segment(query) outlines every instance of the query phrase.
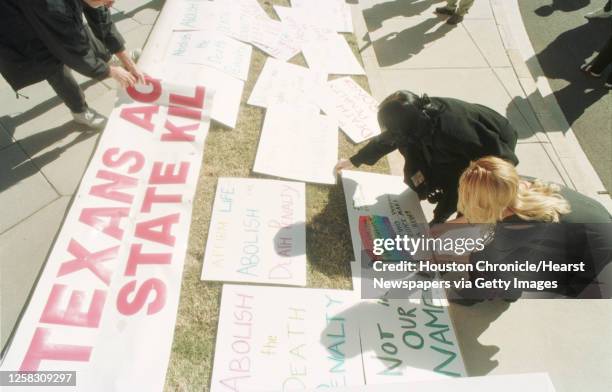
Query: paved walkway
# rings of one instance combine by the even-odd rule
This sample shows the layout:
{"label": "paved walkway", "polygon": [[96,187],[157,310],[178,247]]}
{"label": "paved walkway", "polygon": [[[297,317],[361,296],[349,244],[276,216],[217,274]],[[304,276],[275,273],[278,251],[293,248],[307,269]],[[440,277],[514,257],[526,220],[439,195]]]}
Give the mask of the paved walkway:
{"label": "paved walkway", "polygon": [[[3,347],[10,334],[52,244],[97,143],[99,132],[91,132],[72,122],[70,113],[46,82],[33,85],[19,92],[29,98],[16,99],[14,91],[0,76],[0,208],[2,216],[0,223],[0,347]],[[128,49],[143,47],[163,4],[163,0],[122,0],[115,3],[113,12],[117,27],[124,37]],[[101,113],[110,115],[116,95],[112,80],[96,83],[75,73],[77,79],[83,88],[89,105]]]}
{"label": "paved walkway", "polygon": [[[443,4],[441,0],[362,0],[353,8],[356,33],[373,95],[380,100],[399,88],[436,96],[447,96],[488,105],[507,117],[519,132],[518,156],[521,162],[518,168],[520,173],[562,183],[598,199],[611,210],[609,196],[599,194],[604,188],[573,134],[572,130],[558,106],[546,79],[534,79],[531,75],[542,75],[538,62],[531,60],[527,66],[524,59],[534,59],[534,53],[524,28],[516,0],[477,0],[462,24],[452,27],[433,13],[434,8]],[[612,301],[521,300],[511,305],[497,302],[479,304],[473,307],[451,306],[451,312],[468,372],[471,376],[533,372],[549,372],[558,392],[584,390],[605,392],[612,383],[612,350],[600,344],[612,338],[609,321],[612,313]],[[392,172],[401,176],[403,160],[399,154],[390,158]],[[422,203],[428,215],[432,210],[427,203]]]}

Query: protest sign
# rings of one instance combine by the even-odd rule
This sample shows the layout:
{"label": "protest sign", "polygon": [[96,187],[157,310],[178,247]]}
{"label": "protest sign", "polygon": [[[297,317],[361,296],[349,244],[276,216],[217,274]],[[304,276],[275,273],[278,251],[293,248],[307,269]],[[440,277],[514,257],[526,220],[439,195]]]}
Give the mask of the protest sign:
{"label": "protest sign", "polygon": [[[555,392],[553,385],[547,373],[523,373],[525,374],[500,375],[477,377],[450,378],[437,380],[413,382],[402,384],[372,384],[363,386],[351,387],[344,387],[325,389],[329,392],[446,392],[489,392],[493,391],[498,392]],[[311,392],[316,392],[312,388]]]}
{"label": "protest sign", "polygon": [[231,391],[273,391],[358,385],[364,385],[359,343],[357,316],[345,314],[354,304],[354,294],[349,291],[317,289],[224,285],[222,295],[210,392]]}
{"label": "protest sign", "polygon": [[[383,297],[370,300],[363,299],[359,306],[360,321],[359,322],[363,364],[366,384],[375,384],[429,380],[450,377],[463,377],[467,375],[452,322],[449,315],[443,290],[421,290],[418,299],[388,299]],[[359,294],[361,287],[361,271],[359,263],[352,262],[353,289]]]}
{"label": "protest sign", "polygon": [[177,63],[199,64],[208,66],[217,69],[241,80],[247,80],[252,50],[251,46],[238,41],[219,33],[207,31],[195,31],[191,32],[173,32],[167,53],[167,58],[170,62]]}
{"label": "protest sign", "polygon": [[287,61],[299,53],[301,49],[294,31],[287,25],[264,16],[260,18],[254,18],[251,30],[251,34],[250,43],[257,47],[266,53],[282,61]]}
{"label": "protest sign", "polygon": [[185,0],[177,4],[177,16],[172,30],[179,31],[188,31],[199,30],[214,31],[247,43],[250,39],[250,34],[254,16],[248,13],[246,9],[238,4],[224,4],[212,1],[190,0]]}
{"label": "protest sign", "polygon": [[352,17],[350,7],[344,0],[291,0],[292,7],[300,12],[308,23],[332,29],[337,32],[353,32]]}
{"label": "protest sign", "polygon": [[321,86],[327,78],[324,73],[313,72],[307,68],[293,64],[280,61],[272,58],[268,58],[258,78],[247,103],[254,106],[266,107],[278,104],[292,104],[296,105],[305,103],[316,104],[317,96]]}
{"label": "protest sign", "polygon": [[378,102],[355,82],[351,77],[343,77],[331,81],[322,87],[322,91],[317,102],[323,111],[328,115],[337,120],[341,128],[350,138],[354,143],[360,143],[374,136],[378,135],[381,131],[377,120],[378,106]]}
{"label": "protest sign", "polygon": [[422,232],[426,226],[426,221],[417,194],[406,185],[401,177],[372,173],[344,170],[342,174],[342,180],[355,258],[359,260],[362,246],[359,228],[359,216],[380,216],[388,218],[396,234],[406,234],[412,236],[418,236],[426,233]]}
{"label": "protest sign", "polygon": [[320,115],[317,108],[313,106],[276,105],[268,108],[266,114],[253,170],[259,173],[313,183],[334,184],[335,180],[334,166],[337,162],[338,140],[337,123],[325,116]]}
{"label": "protest sign", "polygon": [[78,382],[70,391],[163,390],[178,305],[183,267],[187,246],[193,199],[199,174],[205,138],[209,127],[213,93],[201,85],[180,86],[149,78],[146,86],[131,88],[120,96],[85,174],[1,367],[5,370],[39,371],[48,370],[76,371]]}
{"label": "protest sign", "polygon": [[327,35],[325,40],[305,42],[302,46],[302,52],[310,69],[328,74],[347,75],[365,75],[365,72],[344,37],[338,34]]}
{"label": "protest sign", "polygon": [[303,286],[306,284],[305,225],[305,187],[303,183],[261,179],[219,178],[216,193],[203,263],[202,280],[263,283]]}

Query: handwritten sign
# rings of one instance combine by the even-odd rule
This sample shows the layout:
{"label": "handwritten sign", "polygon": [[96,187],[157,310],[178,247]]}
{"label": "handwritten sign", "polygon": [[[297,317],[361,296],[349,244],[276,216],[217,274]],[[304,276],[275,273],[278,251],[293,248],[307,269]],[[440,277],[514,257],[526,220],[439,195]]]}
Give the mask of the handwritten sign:
{"label": "handwritten sign", "polygon": [[250,40],[250,34],[254,16],[248,13],[248,10],[238,4],[224,4],[210,1],[192,0],[185,0],[178,3],[177,16],[172,30],[179,31],[185,31],[202,30],[213,31],[224,34],[235,39],[246,42]]}
{"label": "handwritten sign", "polygon": [[[451,377],[463,377],[467,375],[452,323],[447,309],[448,305],[443,290],[428,290],[420,292],[419,298],[403,299],[389,299],[382,297],[375,300],[362,300],[359,306],[360,324],[360,333],[365,376],[368,384],[377,384],[441,379]],[[351,262],[354,289],[358,294],[361,286],[361,271],[358,262]]]}
{"label": "handwritten sign", "polygon": [[337,34],[330,35],[325,39],[317,42],[313,41],[306,42],[302,46],[302,52],[310,69],[328,74],[347,75],[365,75],[365,72],[344,37]]}
{"label": "handwritten sign", "polygon": [[[346,387],[326,389],[329,392],[443,392],[489,392],[493,391],[498,392],[555,392],[553,385],[547,373],[523,373],[525,374],[501,375],[478,377],[450,378],[437,380],[413,382],[402,384],[387,384],[381,385],[373,384],[357,387]],[[308,391],[315,392],[314,389]]]}
{"label": "handwritten sign", "polygon": [[305,187],[303,183],[258,179],[228,178],[219,178],[204,258],[202,280],[263,283],[304,286],[306,282],[305,230]]}
{"label": "handwritten sign", "polygon": [[206,31],[197,31],[193,32],[173,32],[167,54],[167,58],[170,62],[179,63],[188,63],[205,65],[217,69],[241,80],[246,80],[248,75],[252,50],[251,46],[248,45],[218,33]]}
{"label": "handwritten sign", "polygon": [[255,286],[224,285],[222,295],[210,392],[241,391],[273,391],[363,385],[364,381],[360,354],[357,317],[335,317],[354,305],[355,297],[351,291]]}
{"label": "handwritten sign", "polygon": [[2,365],[2,370],[24,371],[69,370],[78,372],[76,391],[142,390],[163,391],[177,311],[194,195],[201,165],[205,138],[208,132],[213,93],[201,85],[180,86],[149,78],[145,86],[138,86],[122,93],[83,178],[76,196],[48,259]]}
{"label": "handwritten sign", "polygon": [[328,184],[335,184],[335,179],[334,167],[337,161],[338,141],[337,123],[325,116],[319,115],[318,108],[311,106],[277,105],[268,108],[266,114],[253,170],[259,173],[308,182]]}
{"label": "handwritten sign", "polygon": [[268,58],[248,100],[248,104],[256,106],[265,107],[278,104],[290,104],[311,103],[315,106],[320,87],[328,77],[323,73],[313,72],[307,68],[292,64],[283,62],[272,58]]}
{"label": "handwritten sign", "polygon": [[319,105],[324,112],[331,117],[337,120],[341,128],[351,139],[354,143],[360,143],[368,139],[381,133],[381,131],[377,120],[378,102],[355,82],[351,77],[343,77],[331,81],[324,85],[318,101]]}
{"label": "handwritten sign", "polygon": [[282,61],[287,61],[299,53],[301,49],[295,33],[287,24],[276,21],[267,17],[262,17],[258,18],[254,18],[251,28],[251,35],[250,42],[255,46],[259,48],[266,53]]}

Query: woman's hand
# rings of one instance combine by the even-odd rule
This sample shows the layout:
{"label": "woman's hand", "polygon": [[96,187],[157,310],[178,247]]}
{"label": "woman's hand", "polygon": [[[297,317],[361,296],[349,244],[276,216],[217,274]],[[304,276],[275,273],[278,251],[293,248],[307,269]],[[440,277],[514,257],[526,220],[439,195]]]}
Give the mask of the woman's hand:
{"label": "woman's hand", "polygon": [[122,67],[114,66],[110,66],[110,77],[117,81],[121,86],[123,88],[132,87],[136,82],[136,78],[129,72]]}
{"label": "woman's hand", "polygon": [[339,160],[334,169],[335,173],[338,174],[343,170],[353,168],[353,164],[347,159],[342,159],[340,160]]}
{"label": "woman's hand", "polygon": [[138,67],[134,62],[131,56],[126,50],[114,54],[120,61],[123,65],[125,69],[131,73],[136,79],[138,83],[145,84],[145,75]]}

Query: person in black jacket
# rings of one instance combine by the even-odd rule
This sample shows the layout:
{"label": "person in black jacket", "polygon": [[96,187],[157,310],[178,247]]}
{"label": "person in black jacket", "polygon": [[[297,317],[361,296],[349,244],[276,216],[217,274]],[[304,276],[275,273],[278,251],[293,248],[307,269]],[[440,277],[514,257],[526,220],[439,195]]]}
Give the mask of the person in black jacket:
{"label": "person in black jacket", "polygon": [[492,155],[505,159],[516,165],[518,160],[514,152],[517,140],[517,133],[505,118],[493,110],[481,105],[469,103],[457,99],[429,97],[425,95],[420,97],[408,91],[398,91],[385,99],[379,106],[378,121],[383,132],[372,140],[349,160],[340,160],[336,166],[336,171],[364,164],[374,164],[385,155],[397,149],[405,158],[404,173],[404,182],[417,192],[421,200],[427,199],[432,203],[437,203],[432,224],[444,222],[456,211],[458,196],[457,192],[459,177],[470,162],[483,156]]}
{"label": "person in black jacket", "polygon": [[[103,127],[105,119],[87,106],[84,95],[70,71],[72,69],[90,78],[101,80],[111,77],[116,80],[124,87],[131,86],[138,80],[144,81],[144,77],[125,50],[124,40],[113,23],[108,8],[114,2],[109,0],[3,0],[0,3],[0,72],[15,91],[46,79],[57,94],[71,110],[75,121],[97,128]],[[126,69],[108,64],[114,53]],[[83,23],[83,14],[88,22],[88,26]]]}

